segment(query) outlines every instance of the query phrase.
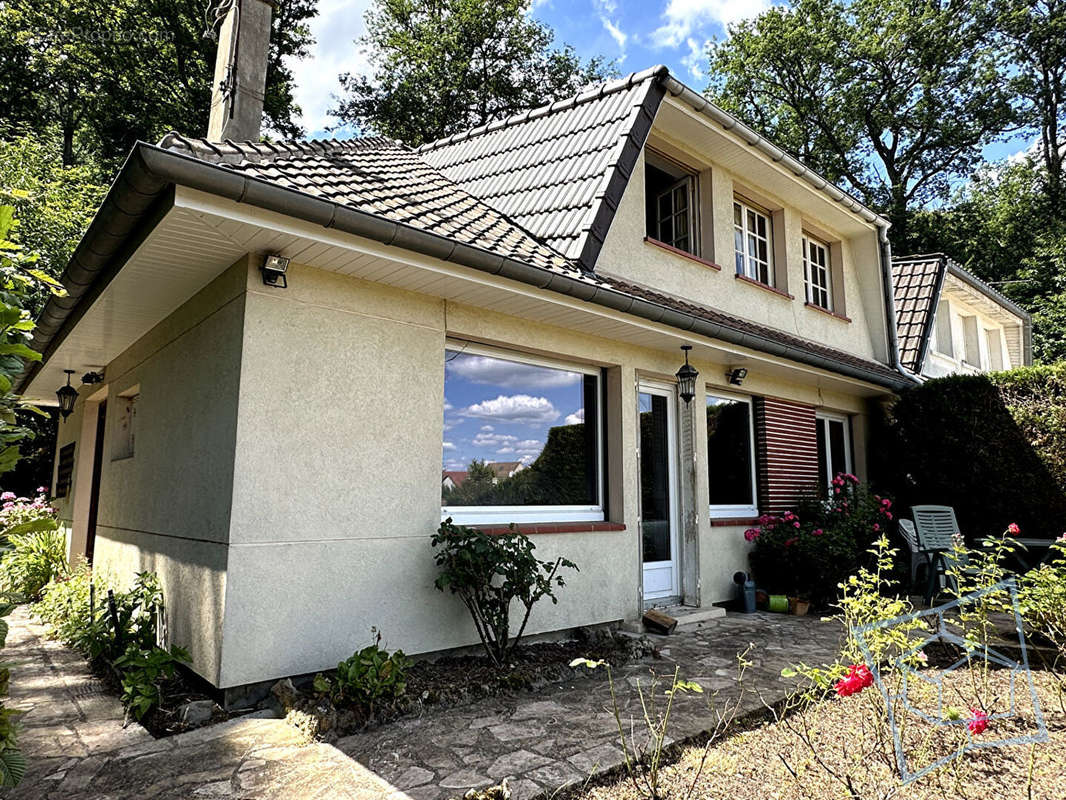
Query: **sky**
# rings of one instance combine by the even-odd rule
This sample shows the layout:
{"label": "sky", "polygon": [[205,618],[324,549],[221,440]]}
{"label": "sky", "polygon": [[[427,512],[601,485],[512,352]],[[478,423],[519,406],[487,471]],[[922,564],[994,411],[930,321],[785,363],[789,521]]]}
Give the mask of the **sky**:
{"label": "sky", "polygon": [[575,424],[584,420],[582,374],[449,350],[445,368],[445,404],[443,466],[444,470],[465,470],[471,461],[532,463],[543,448],[549,431],[553,426]]}
{"label": "sky", "polygon": [[[570,43],[584,59],[597,55],[615,60],[622,75],[659,64],[666,64],[676,77],[700,92],[706,87],[706,46],[710,40],[727,36],[727,24],[751,17],[771,6],[770,0],[533,0],[532,15],[556,31],[556,44]],[[362,73],[367,70],[366,56],[354,42],[365,33],[364,16],[371,0],[319,0],[319,15],[310,24],[316,42],[310,58],[292,63],[296,85],[295,98],[303,110],[303,125],[312,139],[346,134],[328,132],[338,121],[326,114],[338,89],[337,75],[346,72]],[[998,160],[1025,150],[1031,142],[1016,138],[986,147],[985,159]]]}

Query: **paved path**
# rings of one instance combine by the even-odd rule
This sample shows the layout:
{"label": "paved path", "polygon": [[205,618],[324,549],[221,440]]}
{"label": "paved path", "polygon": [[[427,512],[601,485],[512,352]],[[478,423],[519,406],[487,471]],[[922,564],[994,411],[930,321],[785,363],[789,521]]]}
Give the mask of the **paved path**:
{"label": "paved path", "polygon": [[[123,729],[119,701],[102,693],[78,655],[43,637],[43,629],[22,610],[13,615],[5,658],[12,666],[11,705],[26,710],[21,741],[30,765],[23,785],[3,797],[84,800],[91,798],[285,798],[435,800],[461,795],[468,788],[510,778],[515,800],[524,800],[622,763],[604,673],[554,684],[538,692],[484,700],[461,708],[438,709],[330,744],[302,744],[295,730],[279,719],[240,719],[157,741],[135,723]],[[626,716],[637,709],[636,681],[647,686],[654,672],[668,680],[677,664],[684,678],[699,682],[709,693],[678,696],[669,734],[677,740],[701,733],[712,721],[706,705],[710,691],[721,690],[720,698],[736,697],[734,654],[754,641],[744,706],[748,711],[762,706],[754,688],[770,701],[784,694],[780,669],[795,661],[819,662],[832,654],[838,628],[812,619],[759,614],[715,620],[696,630],[660,639],[663,658],[628,665],[615,672],[616,688]]]}

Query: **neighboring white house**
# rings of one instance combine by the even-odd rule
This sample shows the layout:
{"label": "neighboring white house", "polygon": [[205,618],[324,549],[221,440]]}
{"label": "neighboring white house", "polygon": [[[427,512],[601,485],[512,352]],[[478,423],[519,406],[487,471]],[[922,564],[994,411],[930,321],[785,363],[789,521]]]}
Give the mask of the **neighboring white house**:
{"label": "neighboring white house", "polygon": [[[82,386],[73,413],[59,426],[55,494],[75,556],[92,551],[95,567],[126,576],[145,568],[158,572],[167,596],[170,638],[189,647],[195,670],[217,687],[233,687],[327,668],[364,643],[375,625],[393,647],[424,654],[478,641],[462,603],[435,590],[431,536],[444,515],[495,532],[513,521],[534,539],[540,558],[568,557],[579,565],[554,604],[535,609],[530,633],[637,619],[647,604],[709,605],[732,595],[731,574],[748,566],[743,532],[761,511],[785,509],[838,470],[865,475],[869,407],[914,381],[898,368],[886,221],[658,67],[584,91],[581,95],[414,150],[383,138],[287,143],[212,142],[169,135],[158,145],[136,144],[66,271],[69,296],[49,302],[34,341],[45,357],[21,382],[26,398],[52,403],[67,369],[101,372],[102,382]],[[442,507],[442,490],[474,459],[510,464],[482,505]],[[699,376],[687,403],[677,392],[683,344]]]}
{"label": "neighboring white house", "polygon": [[898,338],[901,362],[907,369],[923,377],[936,377],[957,373],[978,373],[1031,365],[1031,319],[1027,312],[943,254],[893,258],[893,276]]}

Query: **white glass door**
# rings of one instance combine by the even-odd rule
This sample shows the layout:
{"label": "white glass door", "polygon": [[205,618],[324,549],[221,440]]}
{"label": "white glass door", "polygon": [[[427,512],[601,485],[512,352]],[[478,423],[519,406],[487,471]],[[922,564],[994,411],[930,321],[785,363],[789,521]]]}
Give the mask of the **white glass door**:
{"label": "white glass door", "polygon": [[640,384],[638,393],[640,490],[641,494],[641,517],[640,526],[643,568],[643,596],[645,601],[669,601],[679,597],[678,542],[678,518],[676,396],[674,388],[666,385]]}

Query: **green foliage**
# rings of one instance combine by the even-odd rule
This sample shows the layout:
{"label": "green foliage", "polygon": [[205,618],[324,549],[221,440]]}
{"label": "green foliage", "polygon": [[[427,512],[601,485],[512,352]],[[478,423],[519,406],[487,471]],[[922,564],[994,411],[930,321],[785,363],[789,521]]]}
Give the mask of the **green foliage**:
{"label": "green foliage", "polygon": [[[26,766],[24,757],[18,748],[17,739],[18,730],[17,719],[21,712],[5,707],[2,698],[8,695],[10,672],[6,665],[0,664],[0,787],[14,787],[22,781]],[[8,630],[8,625],[5,619],[16,607],[14,599],[8,596],[0,596],[0,648],[5,647]]]}
{"label": "green foliage", "polygon": [[873,493],[852,475],[836,475],[828,500],[806,500],[797,509],[780,515],[764,514],[759,519],[759,527],[747,530],[745,536],[755,544],[749,556],[755,579],[760,587],[772,593],[782,593],[810,600],[815,606],[824,607],[836,597],[837,587],[861,566],[870,566],[870,549],[891,524],[894,516],[891,501]]}
{"label": "green foliage", "polygon": [[1033,629],[1055,644],[1059,651],[1060,660],[1066,658],[1066,541],[1060,540],[1053,545],[1053,552],[1043,565],[1023,575],[1019,582],[1019,607],[1026,622]]}
{"label": "green foliage", "polygon": [[172,646],[169,650],[156,646],[146,649],[130,644],[124,654],[114,661],[114,666],[119,673],[122,687],[122,701],[128,713],[141,720],[147,713],[160,705],[162,701],[162,682],[174,679],[177,665],[190,662],[190,655],[182,647]]}
{"label": "green foliage", "polygon": [[[116,0],[103,4],[82,0],[11,0],[0,6],[0,53],[7,68],[0,72],[0,103],[10,124],[41,135],[53,130],[61,142],[62,164],[88,163],[108,178],[137,140],[154,141],[173,128],[193,135],[206,131],[217,42],[204,35],[206,4],[200,0]],[[317,13],[315,0],[281,0],[273,19],[264,112],[267,127],[286,137],[300,136],[299,110],[292,100],[292,73],[285,60],[304,57],[312,40],[306,22]]]}
{"label": "green foliage", "polygon": [[415,146],[578,93],[579,89],[614,74],[615,69],[598,58],[583,63],[571,47],[552,48],[553,31],[529,15],[530,0],[377,0],[366,14],[367,35],[360,43],[366,47],[373,74],[370,78],[352,73],[340,76],[344,95],[333,113],[360,130],[387,135]]}
{"label": "green foliage", "polygon": [[[559,556],[554,563],[539,561],[533,554],[534,546],[529,538],[518,533],[512,524],[510,534],[490,535],[473,528],[453,525],[450,517],[441,524],[431,543],[437,550],[434,563],[442,569],[435,582],[437,589],[457,594],[469,610],[476,629],[488,655],[496,665],[503,666],[521,639],[533,607],[538,601],[546,597],[557,603],[553,590],[566,584],[558,573],[561,566],[578,570],[573,562]],[[515,600],[526,611],[516,634],[511,635],[510,609]]]}
{"label": "green foliage", "polygon": [[945,194],[953,177],[963,175],[980,162],[982,148],[1012,126],[1015,118],[992,18],[985,2],[909,3],[902,0],[792,0],[732,26],[728,37],[710,44],[709,96],[835,181],[843,182],[869,204],[885,210],[893,224],[894,243],[905,241],[909,210]]}
{"label": "green foliage", "polygon": [[1025,368],[986,375],[961,375],[933,380],[903,392],[886,420],[874,428],[871,467],[881,485],[891,488],[900,508],[929,503],[953,506],[967,541],[998,534],[1011,522],[1017,522],[1028,536],[1055,539],[1063,532],[1066,513],[1066,363],[1054,366]]}
{"label": "green foliage", "polygon": [[336,706],[354,705],[372,711],[379,703],[393,701],[405,694],[407,670],[414,664],[400,649],[390,653],[380,646],[381,636],[378,632],[374,643],[354,653],[351,657],[339,663],[331,678],[320,674],[315,677],[313,687],[316,693],[329,696]]}
{"label": "green foliage", "polygon": [[55,577],[64,574],[67,568],[66,553],[66,536],[53,518],[43,517],[37,521],[24,523],[14,530],[21,531],[33,528],[31,532],[8,533],[9,550],[0,558],[0,589],[34,601],[39,597],[43,588]]}
{"label": "green foliage", "polygon": [[[33,612],[49,627],[49,635],[83,652],[91,649],[88,645],[89,637],[101,634],[90,625],[92,614],[90,604],[90,583],[94,577],[92,568],[84,562],[71,574],[56,576],[43,590],[40,601],[33,606]],[[95,577],[97,597],[105,596],[110,583],[98,574]]]}

